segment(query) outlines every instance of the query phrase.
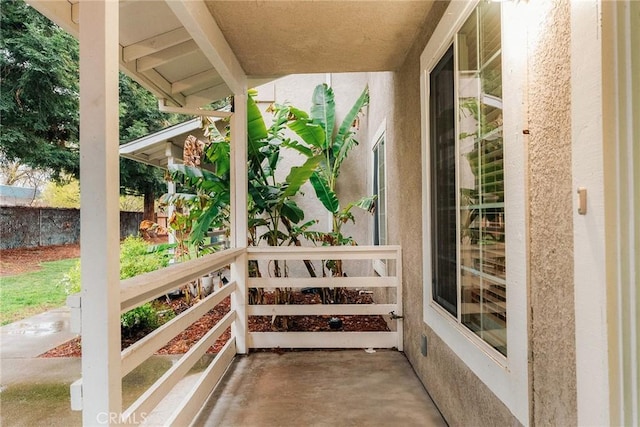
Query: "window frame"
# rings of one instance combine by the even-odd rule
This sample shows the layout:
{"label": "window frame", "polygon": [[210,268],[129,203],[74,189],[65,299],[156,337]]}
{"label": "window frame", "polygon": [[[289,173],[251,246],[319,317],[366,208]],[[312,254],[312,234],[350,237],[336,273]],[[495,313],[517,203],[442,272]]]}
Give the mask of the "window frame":
{"label": "window frame", "polygon": [[[381,140],[384,140],[383,148],[384,154],[384,162],[385,190],[387,186],[387,156],[386,149],[387,145],[386,140],[386,119],[385,117],[375,133],[371,141],[371,194],[378,194],[375,187],[376,183],[375,175],[376,176],[378,166],[375,160],[375,151]],[[375,272],[381,276],[387,276],[387,269],[386,260],[378,259],[376,260],[372,260],[372,265]],[[386,191],[385,192],[384,208],[385,216],[384,224],[382,225],[385,231],[386,241],[384,245],[389,245],[388,226],[387,216],[388,210]],[[376,229],[375,217],[372,220],[372,229],[371,233],[372,239],[372,244],[374,244]],[[380,201],[376,199],[376,205],[379,206]],[[382,227],[378,218],[378,228]],[[374,215],[378,215],[378,209],[377,207]]]}
{"label": "window frame", "polygon": [[[468,2],[451,2],[421,56],[420,92],[421,97],[422,177],[423,277],[423,320],[495,395],[500,399],[523,424],[528,424],[529,402],[528,372],[527,279],[527,220],[525,208],[526,204],[525,157],[522,129],[526,129],[523,91],[525,79],[513,78],[526,69],[526,33],[520,30],[526,27],[526,9],[521,5],[506,3],[501,4],[502,40],[502,75],[506,76],[509,69],[509,79],[503,77],[504,156],[505,204],[507,247],[507,310],[509,321],[507,329],[508,357],[503,356],[471,331],[432,299],[431,240],[430,150],[428,145],[430,137],[429,81],[430,73],[454,41],[455,36],[480,2],[476,0]],[[457,74],[454,83],[458,88]],[[453,55],[457,62],[457,51]]]}

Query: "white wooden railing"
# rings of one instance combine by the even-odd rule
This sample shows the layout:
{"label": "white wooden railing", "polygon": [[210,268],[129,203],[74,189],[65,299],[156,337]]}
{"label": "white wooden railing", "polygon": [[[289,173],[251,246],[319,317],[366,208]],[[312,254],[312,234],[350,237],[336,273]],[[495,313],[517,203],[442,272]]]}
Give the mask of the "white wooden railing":
{"label": "white wooden railing", "polygon": [[[231,310],[202,338],[132,404],[121,412],[120,421],[136,423],[143,421],[156,410],[165,413],[170,409],[171,414],[163,418],[163,425],[189,425],[200,410],[237,353],[245,353],[247,348],[395,348],[402,350],[402,271],[401,248],[397,246],[345,246],[341,247],[270,247],[230,249],[191,261],[121,281],[121,313],[125,312],[168,293],[195,279],[229,265],[232,271],[231,282],[120,353],[122,378],[128,374],[224,299],[231,295]],[[390,315],[397,321],[394,331],[373,332],[246,332],[247,317],[264,315],[287,316],[310,315]],[[380,277],[376,275],[354,277],[246,278],[248,260],[266,261],[273,260],[324,260],[328,259],[384,261],[393,275]],[[395,301],[391,303],[373,304],[257,305],[247,305],[247,288],[273,289],[278,288],[356,288],[363,289],[386,288],[395,289]],[[159,404],[224,332],[231,326],[231,337],[189,390],[183,392],[177,401],[172,401],[169,408],[161,408]],[[71,385],[72,410],[82,410],[82,393],[84,387],[107,387],[103,384],[83,383],[82,378]],[[71,330],[80,333],[81,301],[79,294],[67,298],[71,311]]]}
{"label": "white wooden railing", "polygon": [[247,278],[248,288],[274,289],[279,288],[356,288],[362,289],[387,288],[395,288],[395,302],[379,304],[317,304],[309,305],[295,304],[247,305],[247,316],[360,315],[385,315],[397,320],[395,330],[381,332],[249,332],[247,339],[249,348],[390,348],[395,347],[402,351],[403,347],[402,322],[402,275],[401,248],[397,246],[349,246],[327,247],[291,247],[248,247],[248,260],[264,261],[281,260],[368,260],[372,261],[383,260],[394,267],[386,271],[394,271],[393,275],[381,277],[376,275],[353,277],[286,277]]}
{"label": "white wooden railing", "polygon": [[[231,249],[121,281],[121,312],[123,313],[170,292],[193,280],[213,271],[219,270],[230,264],[238,262],[246,263],[245,256],[245,249]],[[230,311],[203,337],[129,407],[123,411],[119,419],[123,421],[136,423],[145,420],[158,404],[189,371],[225,331],[240,317],[236,310],[238,304],[232,304]],[[121,352],[121,376],[125,376],[227,297],[232,296],[232,300],[238,300],[238,294],[245,295],[241,290],[237,280],[232,276],[231,282],[219,289],[192,307]],[[205,401],[230,364],[237,352],[236,343],[237,327],[233,327],[231,337],[203,372],[190,390],[186,392],[179,402],[171,402],[172,414],[165,418],[164,425],[188,425],[202,407]],[[74,410],[82,410],[82,388],[91,386],[104,387],[104,384],[83,384],[82,378],[71,385],[71,403]],[[79,295],[73,295],[67,300],[72,312],[72,330],[80,333],[80,323],[81,300]]]}

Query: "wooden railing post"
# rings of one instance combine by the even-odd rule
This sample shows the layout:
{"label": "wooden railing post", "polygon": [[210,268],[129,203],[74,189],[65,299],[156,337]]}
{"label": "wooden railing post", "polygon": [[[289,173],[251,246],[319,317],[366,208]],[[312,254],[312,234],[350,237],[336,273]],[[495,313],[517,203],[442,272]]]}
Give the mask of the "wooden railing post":
{"label": "wooden railing post", "polygon": [[[246,248],[248,232],[247,195],[248,190],[247,165],[247,97],[246,92],[234,94],[234,113],[231,119],[231,159],[232,163],[231,198],[231,243],[234,248]],[[247,354],[247,324],[248,320],[246,311],[247,297],[247,276],[248,272],[246,252],[236,258],[235,262],[231,266],[231,280],[237,281],[237,289],[232,295],[232,308],[237,311],[237,317],[232,327],[232,335],[236,337],[236,347],[239,354]]]}
{"label": "wooden railing post", "polygon": [[231,296],[231,309],[236,311],[236,318],[232,325],[232,334],[236,339],[236,343],[237,353],[246,355],[248,346],[247,341],[248,324],[247,305],[247,253],[246,252],[237,256],[235,261],[232,265],[231,273],[231,280],[237,283],[236,289]]}

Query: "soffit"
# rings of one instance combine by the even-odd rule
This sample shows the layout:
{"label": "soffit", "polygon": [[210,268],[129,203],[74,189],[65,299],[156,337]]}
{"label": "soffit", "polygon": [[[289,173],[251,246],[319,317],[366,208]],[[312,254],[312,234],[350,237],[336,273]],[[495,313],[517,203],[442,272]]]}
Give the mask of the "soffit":
{"label": "soffit", "polygon": [[[160,0],[137,1],[120,0],[120,14],[119,33],[121,70],[133,78],[169,104],[198,107],[232,94],[230,87],[239,87],[233,76],[241,73],[240,81],[247,77],[247,86],[253,87],[284,74],[329,72],[386,71],[398,68],[431,8],[432,0],[351,1],[347,0],[173,0],[169,2]],[[36,9],[77,37],[79,32],[79,10],[81,3],[77,0],[26,0]],[[215,56],[220,50],[222,59],[216,62]]]}
{"label": "soffit", "polygon": [[391,71],[399,67],[424,22],[433,3],[429,0],[356,1],[242,0],[229,1],[221,0],[207,0],[206,4],[247,74],[258,76],[322,72]]}

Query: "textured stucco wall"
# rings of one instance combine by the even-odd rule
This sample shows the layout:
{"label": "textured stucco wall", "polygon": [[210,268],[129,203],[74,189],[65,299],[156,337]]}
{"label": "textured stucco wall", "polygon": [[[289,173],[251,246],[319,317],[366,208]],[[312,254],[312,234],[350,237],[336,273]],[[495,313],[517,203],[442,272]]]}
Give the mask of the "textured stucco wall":
{"label": "textured stucco wall", "polygon": [[[570,88],[570,27],[568,2],[528,2],[527,42],[528,62],[518,77],[526,81],[527,114],[523,121],[528,124],[528,166],[527,170],[529,222],[529,300],[531,317],[529,327],[531,407],[530,421],[535,425],[576,425],[576,403],[572,220]],[[408,54],[406,62],[393,78],[393,131],[388,133],[389,187],[394,189],[390,194],[389,216],[394,219],[388,224],[393,243],[402,244],[404,256],[405,351],[414,368],[450,425],[518,425],[517,419],[422,320],[422,262],[420,217],[421,213],[421,190],[420,165],[415,163],[421,158],[420,139],[419,57],[433,29],[427,24],[417,42]],[[424,334],[428,341],[428,354],[425,358],[420,352],[420,337]],[[442,13],[446,5],[438,4],[431,13]]]}
{"label": "textured stucco wall", "polygon": [[[385,144],[387,189],[392,189],[397,184],[388,180],[397,175],[391,165],[389,156],[394,152],[390,146],[394,143],[390,140],[397,130],[393,119],[395,108],[393,104],[394,94],[394,86],[395,72],[382,72],[380,73],[369,73],[370,104],[367,117],[369,133],[365,142],[371,156],[372,150],[375,143],[376,133],[381,126],[385,126]],[[398,240],[390,233],[395,232],[393,212],[397,212],[398,199],[389,194],[394,191],[388,190],[387,195],[387,219],[389,244],[397,244]],[[391,289],[378,288],[373,290],[374,300],[378,303],[396,303],[396,289]],[[370,218],[370,236],[373,237],[373,222]],[[387,265],[389,274],[395,274],[392,265]],[[396,321],[389,321],[389,326],[395,330]],[[372,159],[368,164],[372,167]],[[368,174],[372,176],[372,171]]]}
{"label": "textured stucco wall", "polygon": [[[372,95],[376,93],[376,101],[392,107],[387,107],[387,156],[388,186],[394,190],[388,193],[388,207],[390,244],[402,244],[403,252],[404,295],[404,351],[427,390],[450,425],[518,425],[517,420],[509,411],[431,329],[423,322],[422,253],[422,196],[420,118],[420,56],[437,22],[447,6],[446,1],[435,5],[420,36],[408,54],[405,64],[392,75],[378,75],[371,78]],[[423,334],[428,337],[428,354],[425,358],[420,352],[420,341]],[[381,99],[385,90],[388,94],[386,99]],[[370,123],[370,129],[375,132],[375,126]]]}
{"label": "textured stucco wall", "polygon": [[571,127],[570,7],[568,1],[554,2],[529,2],[528,97],[529,140],[528,144],[529,174],[530,298],[530,384],[532,395],[531,418],[535,425],[575,425],[577,421],[575,355],[575,328],[573,258]]}
{"label": "textured stucco wall", "polygon": [[[403,249],[404,301],[404,350],[416,372],[448,423],[453,426],[464,425],[518,425],[517,420],[504,405],[460,360],[453,352],[423,321],[423,298],[422,235],[421,222],[422,212],[420,90],[420,56],[434,28],[447,6],[447,2],[438,2],[433,8],[427,22],[413,47],[408,53],[405,64],[391,76],[384,75],[372,76],[371,85],[381,98],[385,86],[389,86],[388,99],[383,101],[388,105],[387,120],[387,136],[388,188],[393,189],[388,195],[389,234],[392,244],[401,244]],[[428,338],[428,356],[422,356],[420,350],[421,337],[424,333]]]}

